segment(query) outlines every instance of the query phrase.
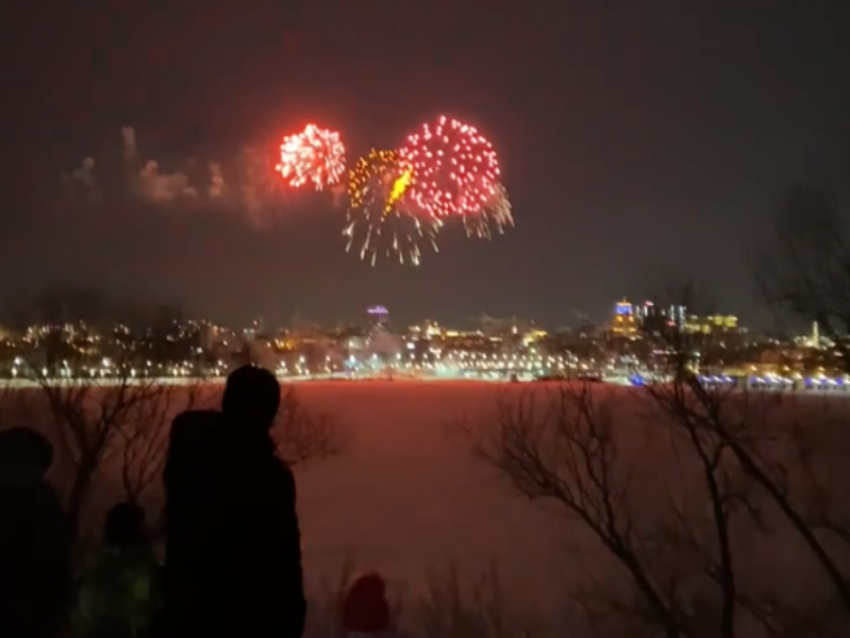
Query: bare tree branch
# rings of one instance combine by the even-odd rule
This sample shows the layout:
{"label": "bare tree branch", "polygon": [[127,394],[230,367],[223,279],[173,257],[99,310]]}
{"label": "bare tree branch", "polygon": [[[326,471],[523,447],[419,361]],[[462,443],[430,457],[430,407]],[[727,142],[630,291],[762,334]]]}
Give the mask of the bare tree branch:
{"label": "bare tree branch", "polygon": [[288,388],[283,391],[280,410],[275,425],[274,432],[279,456],[291,466],[315,460],[319,460],[340,454],[344,451],[347,442],[337,420],[333,415],[323,412],[315,413],[307,409],[296,395],[294,388]]}
{"label": "bare tree branch", "polygon": [[844,356],[845,369],[850,369],[846,340],[850,325],[850,243],[832,203],[823,190],[812,186],[798,186],[788,193],[776,215],[774,230],[771,240],[759,248],[751,259],[751,266],[757,282],[759,295],[768,306],[779,312],[808,323],[817,322],[821,331],[833,340]]}
{"label": "bare tree branch", "polygon": [[[777,614],[765,614],[763,605],[755,604],[754,600],[764,600],[764,593],[756,597],[739,586],[730,530],[731,517],[736,508],[742,510],[761,532],[768,531],[755,490],[767,495],[801,536],[846,606],[848,602],[848,583],[839,566],[793,499],[786,452],[796,447],[780,414],[782,396],[752,395],[730,386],[712,385],[696,372],[700,369],[711,369],[714,362],[704,356],[705,351],[686,330],[675,326],[660,337],[669,354],[668,366],[660,377],[646,386],[651,402],[668,416],[668,422],[685,435],[700,464],[712,508],[717,550],[705,553],[710,568],[708,572],[715,580],[723,596],[721,635],[731,637],[736,627],[735,610],[740,607],[759,621],[768,633],[787,630]],[[674,302],[694,309],[698,304],[686,286]],[[699,551],[700,545],[696,539],[689,538],[692,550]],[[678,529],[686,530],[684,523]]]}
{"label": "bare tree branch", "polygon": [[165,464],[170,423],[174,416],[181,411],[195,409],[204,405],[203,380],[197,379],[185,384],[176,385],[158,384],[152,385],[150,394],[146,399],[135,404],[120,427],[121,445],[121,479],[127,500],[140,504],[151,488],[159,484]]}
{"label": "bare tree branch", "polygon": [[512,395],[502,394],[497,401],[495,412],[477,431],[468,429],[476,454],[506,477],[517,491],[532,500],[547,500],[556,502],[585,524],[626,571],[639,594],[647,625],[656,627],[668,638],[686,636],[677,603],[666,596],[663,585],[654,577],[640,548],[641,537],[636,528],[628,502],[631,468],[620,458],[607,397],[587,384],[565,384],[546,392],[541,406],[540,397],[528,392]]}
{"label": "bare tree branch", "polygon": [[66,509],[75,535],[74,540],[76,544],[82,540],[81,517],[89,501],[92,489],[104,464],[120,453],[124,428],[146,403],[157,400],[161,390],[153,380],[136,378],[131,367],[118,362],[109,378],[89,378],[57,377],[44,370],[32,370],[32,377],[38,388],[27,403],[30,423],[45,423],[50,437],[70,471],[65,496]]}
{"label": "bare tree branch", "polygon": [[[794,420],[786,430],[789,438],[788,447],[792,454],[800,483],[801,500],[805,519],[814,529],[830,532],[850,548],[850,508],[846,505],[848,496],[846,486],[847,470],[840,471],[847,464],[845,460],[850,453],[842,435],[846,426],[843,418],[834,419],[825,415],[825,419],[820,419],[816,427]],[[832,454],[826,455],[819,452],[828,448]]]}

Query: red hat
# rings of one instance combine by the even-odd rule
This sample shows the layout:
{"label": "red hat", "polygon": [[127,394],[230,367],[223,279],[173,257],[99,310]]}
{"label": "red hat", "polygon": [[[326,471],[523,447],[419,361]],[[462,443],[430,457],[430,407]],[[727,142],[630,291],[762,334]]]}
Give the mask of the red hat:
{"label": "red hat", "polygon": [[386,588],[386,582],[376,573],[368,573],[357,578],[349,589],[345,597],[342,608],[342,621],[343,629],[350,632],[377,632],[389,629],[390,619],[390,613],[385,594]]}

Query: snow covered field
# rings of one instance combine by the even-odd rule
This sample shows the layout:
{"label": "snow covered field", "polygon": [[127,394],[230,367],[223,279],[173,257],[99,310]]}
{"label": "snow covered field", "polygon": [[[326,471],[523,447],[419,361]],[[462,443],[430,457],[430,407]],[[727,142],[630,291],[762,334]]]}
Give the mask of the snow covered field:
{"label": "snow covered field", "polygon": [[[296,394],[308,409],[332,413],[350,442],[344,454],[296,469],[306,577],[311,582],[336,579],[345,560],[381,570],[409,596],[425,585],[428,575],[454,563],[464,579],[474,579],[495,562],[504,585],[517,602],[555,607],[576,584],[586,581],[586,573],[623,580],[610,558],[583,525],[550,508],[549,512],[514,495],[509,486],[471,455],[467,442],[453,426],[463,417],[485,426],[498,396],[526,392],[542,393],[551,384],[502,384],[458,381],[415,383],[376,380],[363,382],[318,381],[296,384]],[[593,389],[608,398],[618,430],[619,455],[635,469],[630,479],[638,521],[652,531],[656,515],[672,498],[687,497],[700,477],[670,448],[667,430],[638,416],[641,389],[599,385]],[[755,537],[748,531],[740,535],[741,561],[753,565],[757,581],[787,584],[796,594],[817,592],[817,569],[796,550],[796,537],[779,526],[770,535]],[[115,471],[107,469],[101,479],[95,508],[101,510],[121,496]],[[759,395],[766,400],[786,402],[779,412],[786,415],[806,401],[816,411],[827,405],[827,398]],[[837,454],[846,454],[850,436],[831,428],[827,448]],[[697,506],[704,500],[695,490]]]}

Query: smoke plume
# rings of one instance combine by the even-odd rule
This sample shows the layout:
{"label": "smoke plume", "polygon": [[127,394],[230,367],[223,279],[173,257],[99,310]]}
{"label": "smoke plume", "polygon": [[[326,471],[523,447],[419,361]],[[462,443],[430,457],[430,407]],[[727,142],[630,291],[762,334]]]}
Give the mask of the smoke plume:
{"label": "smoke plume", "polygon": [[[62,176],[69,193],[75,197],[83,192],[90,198],[130,197],[156,206],[186,206],[187,211],[207,207],[236,216],[253,226],[264,227],[277,223],[288,204],[287,195],[283,183],[275,169],[274,154],[258,147],[243,147],[238,154],[223,162],[209,160],[181,159],[176,166],[168,161],[171,171],[166,170],[166,159],[146,157],[143,143],[133,126],[125,126],[120,129],[122,162],[114,165],[99,166],[98,179],[94,176],[95,160],[89,157],[85,159],[81,167]],[[346,192],[342,186],[333,190],[334,201],[338,203]]]}
{"label": "smoke plume", "polygon": [[138,158],[138,154],[136,142],[135,129],[130,126],[126,126],[121,129],[121,133],[123,141],[123,153],[125,161],[132,163],[136,162]]}
{"label": "smoke plume", "polygon": [[222,173],[221,164],[214,162],[210,164],[209,168],[211,176],[211,183],[208,191],[211,198],[218,198],[222,196],[225,186],[225,181]]}
{"label": "smoke plume", "polygon": [[166,174],[160,174],[157,161],[149,160],[140,174],[143,196],[155,203],[169,202],[181,197],[193,198],[197,196],[197,189],[190,186],[188,176],[182,173]]}
{"label": "smoke plume", "polygon": [[88,197],[95,200],[100,198],[100,193],[94,172],[95,168],[95,160],[90,157],[85,159],[80,167],[70,173],[62,173],[62,179],[69,193],[74,196],[82,192]]}

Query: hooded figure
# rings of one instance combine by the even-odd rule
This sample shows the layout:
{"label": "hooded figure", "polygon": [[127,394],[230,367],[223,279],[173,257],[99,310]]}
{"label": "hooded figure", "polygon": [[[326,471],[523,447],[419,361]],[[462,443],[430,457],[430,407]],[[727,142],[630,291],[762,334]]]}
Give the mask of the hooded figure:
{"label": "hooded figure", "polygon": [[228,378],[224,393],[221,413],[184,413],[173,426],[165,479],[168,523],[166,566],[168,588],[166,613],[175,636],[242,635],[299,638],[303,632],[306,607],[303,590],[299,528],[295,505],[295,482],[291,471],[277,456],[270,432],[280,405],[280,385],[271,372],[247,365],[234,371]]}
{"label": "hooded figure", "polygon": [[386,584],[383,578],[376,573],[370,572],[355,579],[347,591],[342,602],[341,613],[341,624],[347,638],[390,638],[396,635],[392,629],[390,608],[386,596]]}
{"label": "hooded figure", "polygon": [[43,436],[28,428],[13,428],[0,432],[0,548],[0,636],[53,638],[65,624],[70,596],[70,533],[68,521],[56,492],[46,481],[45,477],[53,462],[53,448]]}
{"label": "hooded figure", "polygon": [[132,638],[148,635],[157,607],[157,566],[150,549],[145,529],[146,517],[144,509],[133,503],[125,502],[118,504],[108,511],[104,528],[102,548],[93,565],[87,570],[79,595],[78,606],[74,615],[75,635],[93,638]]}

